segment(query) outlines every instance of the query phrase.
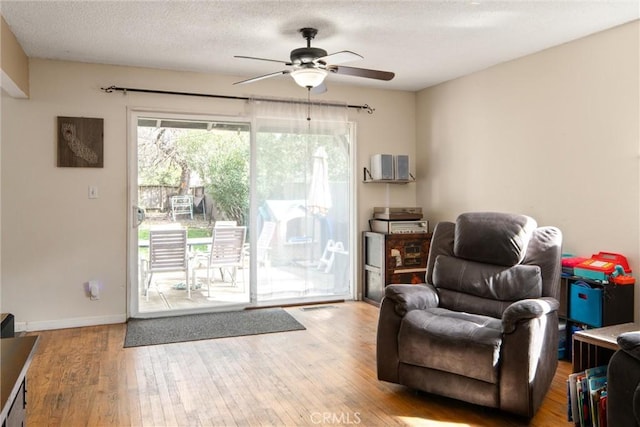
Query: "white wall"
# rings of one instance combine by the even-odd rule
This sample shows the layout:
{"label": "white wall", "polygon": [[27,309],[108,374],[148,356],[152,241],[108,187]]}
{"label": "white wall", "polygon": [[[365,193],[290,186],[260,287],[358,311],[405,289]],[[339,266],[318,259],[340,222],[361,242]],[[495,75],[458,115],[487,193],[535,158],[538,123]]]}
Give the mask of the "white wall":
{"label": "white wall", "polygon": [[[127,108],[145,108],[167,111],[229,115],[244,114],[246,102],[205,98],[129,93],[106,94],[99,89],[111,85],[189,92],[198,92],[242,96],[255,95],[306,98],[306,91],[285,77],[243,86],[232,86],[237,77],[42,60],[30,60],[30,100],[2,97],[1,219],[2,287],[1,311],[15,314],[17,327],[34,330],[124,321],[126,317],[127,149]],[[329,91],[319,99],[345,101],[351,104],[369,104],[375,108],[374,115],[350,109],[350,118],[357,124],[358,232],[365,229],[373,206],[381,204],[415,205],[415,184],[405,185],[388,194],[386,185],[362,184],[360,179],[362,167],[367,166],[370,155],[379,152],[415,154],[415,93],[379,90],[335,84],[328,80]],[[104,119],[104,169],[56,168],[56,116],[98,117]],[[99,279],[104,285],[100,300],[92,301],[84,294],[83,284],[91,279]],[[89,200],[87,194],[89,185],[98,186],[100,198]]]}
{"label": "white wall", "polygon": [[[460,212],[476,210],[495,210],[520,212],[532,215],[540,224],[559,226],[564,234],[564,252],[585,256],[601,251],[619,252],[628,257],[636,276],[640,278],[640,156],[640,59],[640,23],[635,22],[513,61],[421,91],[417,97],[417,150],[418,172],[417,195],[418,203],[425,207],[431,220],[454,220]],[[640,292],[636,284],[636,313],[640,305]]]}

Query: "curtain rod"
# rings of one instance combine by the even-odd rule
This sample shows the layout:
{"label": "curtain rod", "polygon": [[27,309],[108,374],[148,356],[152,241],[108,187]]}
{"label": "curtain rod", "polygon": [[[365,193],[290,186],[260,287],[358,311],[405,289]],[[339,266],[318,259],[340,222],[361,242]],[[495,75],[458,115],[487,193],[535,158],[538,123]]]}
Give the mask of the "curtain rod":
{"label": "curtain rod", "polygon": [[[124,93],[129,92],[135,92],[161,94],[205,97],[238,100],[243,100],[274,101],[273,99],[255,97],[254,98],[235,96],[198,93],[186,92],[168,91],[148,89],[118,87],[113,85],[108,87],[103,87],[100,89],[107,93],[111,93],[115,91],[119,91]],[[376,110],[367,104],[361,105],[351,105],[347,104],[346,107],[349,108],[361,110],[365,110],[368,114],[372,114]],[[313,102],[302,100],[275,100],[275,102],[279,102],[295,104],[304,104],[313,105]],[[319,103],[319,105],[342,107],[346,105],[333,103]]]}

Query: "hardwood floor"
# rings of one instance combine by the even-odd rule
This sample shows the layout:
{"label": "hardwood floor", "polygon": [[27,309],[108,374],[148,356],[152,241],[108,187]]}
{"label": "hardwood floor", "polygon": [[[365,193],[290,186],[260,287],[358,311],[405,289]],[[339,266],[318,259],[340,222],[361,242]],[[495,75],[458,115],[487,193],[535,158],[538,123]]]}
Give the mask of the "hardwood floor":
{"label": "hardwood floor", "polygon": [[571,369],[570,362],[561,362],[552,387],[537,415],[529,420],[449,399],[412,391],[404,387],[377,381],[375,367],[375,337],[378,308],[362,302],[347,302],[305,310],[300,307],[286,308],[308,330],[123,349],[126,326],[122,324],[39,332],[39,347],[28,374],[27,426],[139,426],[352,425],[375,426],[414,425],[440,427],[451,426],[567,426],[565,380]]}

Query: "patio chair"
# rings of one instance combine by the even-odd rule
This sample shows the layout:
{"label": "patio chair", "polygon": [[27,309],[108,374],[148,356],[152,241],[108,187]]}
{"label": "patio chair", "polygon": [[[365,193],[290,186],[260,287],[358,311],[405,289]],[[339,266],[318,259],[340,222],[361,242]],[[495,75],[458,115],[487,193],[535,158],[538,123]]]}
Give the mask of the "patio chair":
{"label": "patio chair", "polygon": [[[256,252],[255,256],[256,260],[256,267],[265,267],[266,279],[269,283],[271,281],[270,272],[271,262],[270,258],[271,242],[275,233],[276,223],[272,221],[265,221],[263,225],[256,243]],[[246,256],[250,255],[250,245],[245,243],[245,254]]]}
{"label": "patio chair", "polygon": [[176,272],[183,271],[185,274],[185,284],[187,285],[188,297],[191,297],[189,282],[189,276],[187,242],[187,229],[164,229],[162,230],[150,230],[149,235],[149,258],[146,270],[148,277],[145,284],[145,297],[148,302],[148,297],[149,289],[152,283],[153,274],[157,272]]}
{"label": "patio chair", "polygon": [[214,226],[214,228],[227,227],[233,227],[237,226],[237,221],[215,221]]}
{"label": "patio chair", "polygon": [[258,238],[256,246],[257,253],[256,255],[258,266],[262,266],[269,267],[270,265],[269,253],[271,248],[271,243],[276,227],[276,223],[272,221],[265,221],[263,224],[262,229]]}
{"label": "patio chair", "polygon": [[193,196],[189,195],[180,195],[178,196],[172,196],[170,200],[171,200],[171,210],[172,220],[175,221],[177,215],[189,215],[192,220],[193,218]]}
{"label": "patio chair", "polygon": [[[224,270],[231,270],[231,282],[232,286],[237,286],[237,270],[243,266],[244,256],[244,248],[246,237],[246,227],[242,226],[227,226],[223,227],[214,227],[210,251],[205,257],[198,255],[194,258],[192,273],[194,281],[196,277],[195,269],[206,262],[207,275],[206,279],[207,287],[207,294],[210,298],[211,273],[211,269],[219,268],[221,272],[222,279],[224,282]],[[243,274],[240,278],[244,281]]]}
{"label": "patio chair", "polygon": [[322,270],[326,273],[330,273],[333,267],[336,252],[345,253],[345,251],[343,243],[339,241],[335,242],[331,239],[329,239],[326,244],[325,248],[321,257],[318,263],[317,269]]}

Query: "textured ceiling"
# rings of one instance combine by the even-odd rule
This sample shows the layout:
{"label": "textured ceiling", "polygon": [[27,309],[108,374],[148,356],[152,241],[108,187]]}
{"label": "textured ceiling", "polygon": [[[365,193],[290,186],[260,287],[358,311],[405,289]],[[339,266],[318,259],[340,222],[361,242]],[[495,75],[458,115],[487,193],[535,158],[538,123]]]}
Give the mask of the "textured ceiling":
{"label": "textured ceiling", "polygon": [[[306,45],[297,29],[312,26],[320,31],[311,45],[332,52],[352,50],[365,58],[345,65],[396,72],[396,76],[390,83],[349,76],[329,75],[327,86],[333,81],[390,89],[417,90],[625,23],[640,18],[640,7],[637,0],[584,1],[580,0],[518,1],[463,0],[458,1],[372,0],[330,1],[258,1],[236,0],[214,1],[2,1],[0,11],[29,57],[228,74],[243,79],[285,69],[282,64],[233,58],[236,54],[287,61],[291,50]],[[274,79],[291,79],[288,75]]]}

